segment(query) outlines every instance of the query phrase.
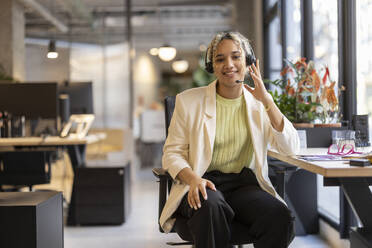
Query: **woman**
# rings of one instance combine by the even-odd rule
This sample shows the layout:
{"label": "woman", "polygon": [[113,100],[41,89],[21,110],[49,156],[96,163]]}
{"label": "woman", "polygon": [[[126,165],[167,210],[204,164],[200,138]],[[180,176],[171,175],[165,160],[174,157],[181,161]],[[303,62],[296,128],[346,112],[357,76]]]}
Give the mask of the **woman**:
{"label": "woman", "polygon": [[[250,231],[249,235],[255,238],[255,248],[287,247],[291,240],[293,223],[288,209],[283,201],[277,194],[268,177],[267,153],[268,145],[284,154],[293,155],[299,150],[299,138],[291,123],[284,117],[265,88],[260,74],[259,61],[255,62],[253,51],[247,39],[238,32],[224,32],[216,35],[208,47],[206,59],[206,69],[215,74],[217,80],[207,86],[187,90],[177,95],[175,109],[170,125],[168,137],[164,147],[163,166],[177,182],[173,186],[161,216],[160,223],[165,232],[170,232],[175,220],[172,216],[176,213],[188,218],[188,226],[193,237],[196,248],[228,247],[231,233],[231,222],[235,220],[246,226]],[[254,81],[254,89],[242,83],[247,72]]]}

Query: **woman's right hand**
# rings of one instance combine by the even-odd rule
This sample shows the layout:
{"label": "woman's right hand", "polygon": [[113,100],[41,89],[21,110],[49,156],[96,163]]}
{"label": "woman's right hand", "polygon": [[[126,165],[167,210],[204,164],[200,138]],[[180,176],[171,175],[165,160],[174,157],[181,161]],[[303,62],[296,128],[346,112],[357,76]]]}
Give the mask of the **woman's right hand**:
{"label": "woman's right hand", "polygon": [[190,187],[187,199],[190,207],[195,209],[196,210],[201,207],[201,203],[199,195],[199,191],[200,192],[205,200],[207,200],[207,194],[206,189],[207,187],[211,189],[212,190],[216,191],[215,185],[209,180],[196,176],[191,180],[189,185]]}

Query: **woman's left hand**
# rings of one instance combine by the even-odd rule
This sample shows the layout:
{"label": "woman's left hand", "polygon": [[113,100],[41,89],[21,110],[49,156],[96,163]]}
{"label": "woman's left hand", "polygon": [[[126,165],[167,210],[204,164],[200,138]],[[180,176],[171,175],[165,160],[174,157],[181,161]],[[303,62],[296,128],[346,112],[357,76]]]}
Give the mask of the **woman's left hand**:
{"label": "woman's left hand", "polygon": [[257,58],[256,62],[257,64],[257,68],[254,63],[250,66],[248,68],[249,73],[251,76],[254,82],[255,87],[253,88],[245,84],[243,84],[246,89],[259,101],[260,101],[266,106],[271,99],[271,98],[265,87],[261,77],[259,64],[259,60]]}

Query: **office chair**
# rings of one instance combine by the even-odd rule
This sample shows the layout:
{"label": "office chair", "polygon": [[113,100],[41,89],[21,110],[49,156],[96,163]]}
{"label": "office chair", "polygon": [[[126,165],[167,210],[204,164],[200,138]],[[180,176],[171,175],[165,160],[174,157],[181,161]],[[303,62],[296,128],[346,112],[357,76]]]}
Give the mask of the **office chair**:
{"label": "office chair", "polygon": [[0,154],[0,192],[2,189],[2,185],[9,185],[16,186],[16,189],[18,189],[22,186],[28,186],[30,191],[32,191],[32,186],[38,184],[45,184],[50,183],[51,175],[51,158],[50,154],[55,151],[48,150],[43,151],[21,151],[7,152]]}
{"label": "office chair", "polygon": [[[158,217],[159,219],[165,204],[172,185],[173,179],[164,169],[160,168],[154,168],[152,171],[155,177],[157,177],[159,181],[159,208]],[[187,218],[180,216],[176,216],[176,221],[174,226],[171,232],[176,232],[185,242],[167,242],[167,244],[172,246],[181,245],[193,245],[192,237],[187,225]],[[235,245],[239,248],[242,248],[244,244],[253,243],[254,239],[253,237],[247,235],[248,231],[248,228],[238,222],[233,221],[232,226],[232,231],[231,244]],[[279,164],[271,163],[272,170],[276,173],[277,177],[277,190],[279,195],[284,198],[285,186],[285,182],[289,179],[291,172],[295,171],[297,167],[289,166],[284,167]],[[166,136],[168,136],[168,130],[175,106],[175,96],[167,96],[164,101],[165,107],[165,116],[166,132]],[[163,232],[162,228],[159,225],[160,232]]]}

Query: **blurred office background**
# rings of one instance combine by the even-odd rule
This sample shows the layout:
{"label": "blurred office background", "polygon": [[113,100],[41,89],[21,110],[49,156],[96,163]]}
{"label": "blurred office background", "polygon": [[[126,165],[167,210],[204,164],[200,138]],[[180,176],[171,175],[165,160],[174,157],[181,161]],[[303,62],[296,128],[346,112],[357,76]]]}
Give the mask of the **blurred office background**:
{"label": "blurred office background", "polygon": [[[0,5],[0,83],[19,82],[56,82],[60,88],[80,82],[90,82],[95,119],[90,133],[105,133],[105,139],[87,148],[87,166],[131,164],[131,210],[125,223],[119,226],[65,226],[65,247],[166,247],[165,241],[179,240],[175,234],[166,235],[159,232],[157,224],[157,183],[151,172],[152,168],[161,166],[161,151],[165,136],[163,100],[165,96],[176,94],[187,88],[205,85],[214,78],[203,70],[203,58],[207,45],[217,31],[237,30],[250,39],[256,55],[261,61],[263,77],[270,79],[280,78],[280,72],[285,65],[284,59],[294,60],[300,57],[312,59],[319,65],[328,65],[333,79],[347,86],[341,105],[344,118],[350,121],[352,114],[368,114],[371,125],[372,97],[372,58],[368,52],[372,47],[372,22],[369,16],[372,10],[371,0],[217,0],[1,0]],[[322,186],[322,177],[318,176],[317,196],[320,225],[319,233],[296,237],[291,247],[350,247],[342,225],[344,225],[344,199],[338,188],[326,188]],[[68,155],[60,155],[52,169],[52,184],[34,188],[63,190],[68,205],[71,192],[72,175]],[[167,62],[158,56],[163,46],[174,48],[177,54]],[[48,58],[47,53],[54,49],[59,55],[55,58]]]}

